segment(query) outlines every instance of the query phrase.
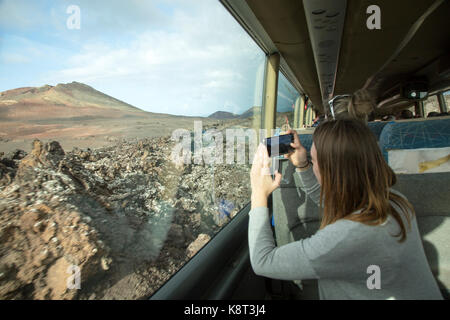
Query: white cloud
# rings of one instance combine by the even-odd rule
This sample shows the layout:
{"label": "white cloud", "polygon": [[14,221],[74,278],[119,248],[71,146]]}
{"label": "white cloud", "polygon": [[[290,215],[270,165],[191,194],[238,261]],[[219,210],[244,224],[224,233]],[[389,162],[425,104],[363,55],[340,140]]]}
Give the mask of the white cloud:
{"label": "white cloud", "polygon": [[5,63],[8,64],[8,63],[12,64],[25,63],[29,63],[31,60],[29,58],[22,54],[16,53],[9,53],[1,52],[0,55],[0,59],[1,63]]}
{"label": "white cloud", "polygon": [[67,31],[66,24],[66,20],[71,15],[67,13],[67,8],[71,5],[77,5],[80,9],[82,24],[82,30],[85,30],[84,36],[94,35],[100,33],[114,32],[119,31],[123,33],[129,31],[133,32],[143,27],[162,25],[166,19],[166,15],[157,7],[162,5],[166,0],[152,0],[150,1],[142,0],[59,0],[59,1],[49,0],[0,0],[0,27],[11,29],[30,30],[40,28],[55,28],[59,31],[63,30]]}
{"label": "white cloud", "polygon": [[[86,83],[97,89],[136,106],[151,111],[165,112],[178,114],[207,115],[221,108],[231,112],[242,112],[252,106],[257,97],[253,90],[262,87],[254,82],[264,54],[221,5],[218,1],[204,0],[192,0],[136,1],[131,2],[113,1],[108,3],[96,1],[81,1],[82,33],[78,34],[57,30],[53,33],[64,39],[55,46],[66,46],[71,43],[72,54],[59,55],[58,60],[62,66],[55,69],[45,70],[41,82],[53,84],[64,82],[78,81]],[[53,12],[52,16],[56,19],[58,15]]]}
{"label": "white cloud", "polygon": [[37,26],[41,24],[45,24],[46,18],[41,9],[40,11],[39,5],[36,1],[16,0],[0,0],[0,29],[9,28],[18,29],[20,30],[30,28]]}

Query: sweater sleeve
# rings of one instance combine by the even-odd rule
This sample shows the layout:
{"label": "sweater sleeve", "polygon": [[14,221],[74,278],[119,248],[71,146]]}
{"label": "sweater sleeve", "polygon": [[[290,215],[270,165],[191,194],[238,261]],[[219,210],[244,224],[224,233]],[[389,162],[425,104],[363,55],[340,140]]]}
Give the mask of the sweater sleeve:
{"label": "sweater sleeve", "polygon": [[300,172],[296,171],[300,178],[300,183],[297,187],[301,188],[313,201],[315,203],[319,206],[320,198],[320,194],[321,188],[313,171],[312,166],[311,165],[306,171]]}
{"label": "sweater sleeve", "polygon": [[276,248],[269,222],[269,215],[268,208],[264,207],[259,207],[251,210],[250,213],[248,238],[249,244],[250,259],[253,270],[258,275],[276,279],[285,280],[315,279],[318,278],[305,252],[303,245],[303,240],[290,243]]}

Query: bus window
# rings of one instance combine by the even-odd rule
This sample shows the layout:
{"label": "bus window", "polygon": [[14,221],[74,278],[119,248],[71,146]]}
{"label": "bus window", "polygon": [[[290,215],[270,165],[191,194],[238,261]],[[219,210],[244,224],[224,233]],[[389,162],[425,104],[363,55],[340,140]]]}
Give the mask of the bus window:
{"label": "bus window", "polygon": [[294,121],[294,116],[295,104],[297,99],[300,95],[296,89],[292,85],[280,71],[279,73],[277,99],[276,128],[280,128],[282,132],[294,127],[293,119]]}
{"label": "bus window", "polygon": [[0,78],[0,299],[136,299],[148,297],[188,261],[250,201],[249,155],[240,163],[242,146],[232,147],[231,157],[224,143],[244,138],[244,148],[248,149],[250,133],[240,129],[259,128],[265,60],[265,54],[218,1],[187,0],[182,2],[150,1],[122,4],[118,2],[82,2],[78,6],[66,1],[30,1],[25,2],[8,1],[0,3],[2,35],[0,58],[2,73],[10,76]]}
{"label": "bus window", "polygon": [[414,105],[412,106],[407,108],[403,108],[403,109],[395,113],[395,119],[398,120],[406,120],[411,119],[415,117],[415,107]]}
{"label": "bus window", "polygon": [[435,95],[431,95],[433,96],[429,96],[424,102],[424,113],[425,117],[429,117],[440,113],[440,110],[437,96]]}
{"label": "bus window", "polygon": [[450,90],[447,91],[443,93],[444,99],[446,103],[447,112],[449,112],[450,110]]}

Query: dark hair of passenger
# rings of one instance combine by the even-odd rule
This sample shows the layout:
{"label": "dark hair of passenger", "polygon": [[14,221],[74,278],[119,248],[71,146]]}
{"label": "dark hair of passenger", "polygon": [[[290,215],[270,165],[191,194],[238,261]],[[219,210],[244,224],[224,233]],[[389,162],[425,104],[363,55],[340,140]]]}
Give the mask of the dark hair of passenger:
{"label": "dark hair of passenger", "polygon": [[[318,126],[313,135],[313,140],[317,153],[317,161],[322,180],[320,201],[323,205],[323,216],[320,229],[341,219],[346,219],[373,226],[379,225],[386,221],[389,214],[396,220],[400,227],[400,233],[394,236],[400,237],[399,243],[406,239],[406,228],[401,216],[391,205],[389,201],[390,199],[400,207],[403,215],[410,226],[410,216],[408,208],[413,215],[414,210],[411,204],[404,198],[394,193],[390,192],[390,188],[396,183],[396,175],[386,162],[378,146],[376,138],[366,124],[353,118],[327,121]],[[353,213],[358,210],[363,210],[358,214]]]}
{"label": "dark hair of passenger", "polygon": [[414,118],[414,116],[412,112],[410,110],[406,109],[404,110],[402,110],[400,114],[401,119],[410,119]]}
{"label": "dark hair of passenger", "polygon": [[441,115],[437,112],[429,112],[427,116],[428,117],[435,117]]}
{"label": "dark hair of passenger", "polygon": [[390,121],[395,120],[395,116],[393,115],[385,115],[381,117],[382,121]]}

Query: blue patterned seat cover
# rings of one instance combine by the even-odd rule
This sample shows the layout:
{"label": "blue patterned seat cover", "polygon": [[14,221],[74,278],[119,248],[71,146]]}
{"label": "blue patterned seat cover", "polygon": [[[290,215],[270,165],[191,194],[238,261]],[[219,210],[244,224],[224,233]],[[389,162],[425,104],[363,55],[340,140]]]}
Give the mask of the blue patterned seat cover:
{"label": "blue patterned seat cover", "polygon": [[384,122],[378,121],[376,122],[369,122],[368,125],[370,129],[374,134],[376,136],[377,140],[379,139],[382,131],[386,124],[390,123],[385,121]]}
{"label": "blue patterned seat cover", "polygon": [[450,147],[450,118],[442,119],[422,121],[400,122],[391,122],[385,125],[379,139],[381,149],[386,160],[388,160],[388,150],[430,148],[437,148]]}
{"label": "blue patterned seat cover", "polygon": [[312,136],[314,136],[311,134],[299,134],[299,138],[302,145],[306,148],[309,153],[313,142]]}

